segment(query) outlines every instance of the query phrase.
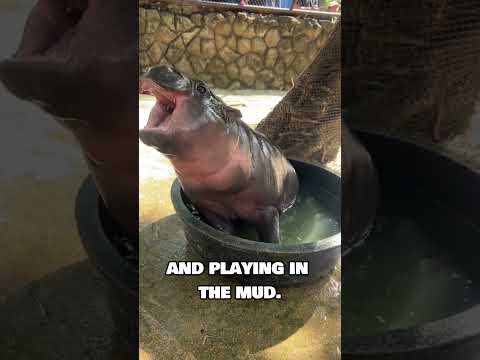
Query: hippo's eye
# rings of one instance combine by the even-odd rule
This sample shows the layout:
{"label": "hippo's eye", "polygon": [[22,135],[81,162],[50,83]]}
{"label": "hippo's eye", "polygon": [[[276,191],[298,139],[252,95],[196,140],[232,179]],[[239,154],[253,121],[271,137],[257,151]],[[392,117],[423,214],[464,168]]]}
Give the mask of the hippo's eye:
{"label": "hippo's eye", "polygon": [[202,84],[198,84],[196,88],[197,92],[201,95],[205,95],[207,92],[207,88]]}

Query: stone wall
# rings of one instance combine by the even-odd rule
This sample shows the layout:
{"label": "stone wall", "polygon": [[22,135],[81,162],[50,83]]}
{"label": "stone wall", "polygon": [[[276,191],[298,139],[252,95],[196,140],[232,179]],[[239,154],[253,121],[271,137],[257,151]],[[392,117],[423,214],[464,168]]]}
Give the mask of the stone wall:
{"label": "stone wall", "polygon": [[325,42],[333,27],[331,20],[321,20],[314,17],[251,13],[239,11],[192,6],[178,6],[159,3],[140,6],[140,65],[142,69],[157,64],[173,64],[182,72],[191,77],[203,80],[219,88],[239,89],[246,88],[285,90],[289,88],[296,77],[311,62]]}

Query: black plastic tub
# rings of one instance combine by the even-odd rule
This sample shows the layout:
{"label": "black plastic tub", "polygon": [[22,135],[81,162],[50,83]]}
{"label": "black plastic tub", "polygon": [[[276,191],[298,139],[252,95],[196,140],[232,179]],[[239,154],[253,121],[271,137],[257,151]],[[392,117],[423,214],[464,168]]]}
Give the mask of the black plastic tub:
{"label": "black plastic tub", "polygon": [[116,326],[117,338],[115,346],[120,347],[114,350],[118,353],[117,358],[132,358],[138,355],[138,307],[139,303],[138,292],[139,287],[138,272],[138,266],[126,260],[114,246],[111,238],[115,230],[115,226],[108,214],[91,177],[88,177],[82,184],[76,199],[76,216],[77,226],[82,243],[91,262],[107,280],[108,288],[108,298],[113,320]]}
{"label": "black plastic tub", "polygon": [[[342,359],[372,359],[471,360],[480,359],[480,267],[478,263],[480,248],[480,174],[430,149],[385,136],[357,131],[357,136],[370,153],[377,168],[382,187],[379,221],[388,224],[383,229],[385,235],[371,235],[363,248],[356,249],[342,261]],[[444,285],[441,275],[452,264],[470,279],[468,283],[473,297],[463,298],[462,277],[452,271],[452,288],[437,286],[435,282]],[[367,312],[369,319],[377,318],[384,321],[380,315],[386,313],[407,326],[380,325],[376,331],[360,329]],[[387,283],[397,284],[396,277],[404,280],[396,289],[394,285],[388,290],[396,295],[388,298]],[[428,243],[413,240],[416,230],[420,229]],[[414,320],[404,320],[400,313],[411,314],[419,317]],[[409,219],[399,225],[388,219]],[[371,270],[361,264],[369,264],[367,257],[371,257]],[[364,278],[357,282],[358,273],[363,271]],[[391,300],[382,304],[383,298]],[[396,231],[388,232],[388,226]],[[405,273],[417,274],[409,277]],[[421,277],[426,272],[429,276]]]}
{"label": "black plastic tub", "polygon": [[[237,261],[248,261],[283,262],[287,267],[289,262],[298,262],[309,261],[309,275],[270,275],[249,277],[243,275],[240,280],[249,283],[272,285],[292,285],[316,280],[333,269],[339,259],[341,250],[341,236],[339,232],[329,237],[314,242],[286,245],[257,242],[224,233],[210,226],[194,215],[187,204],[188,200],[185,196],[177,179],[174,183],[171,190],[171,198],[177,213],[183,222],[186,238],[196,252],[206,261],[223,261],[229,263]],[[339,176],[319,166],[298,160],[290,160],[297,172],[301,187],[306,186],[314,193],[322,193],[322,200],[327,202],[333,214],[339,219],[340,215],[341,183]]]}

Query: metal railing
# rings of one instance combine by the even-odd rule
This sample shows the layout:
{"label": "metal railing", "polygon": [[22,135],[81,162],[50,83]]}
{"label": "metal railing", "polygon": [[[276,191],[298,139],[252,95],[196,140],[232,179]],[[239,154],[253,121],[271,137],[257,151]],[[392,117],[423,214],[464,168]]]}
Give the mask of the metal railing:
{"label": "metal railing", "polygon": [[217,3],[238,5],[248,7],[252,6],[256,7],[273,8],[289,10],[299,9],[299,10],[322,11],[339,12],[340,8],[340,3],[332,0],[197,0],[201,2],[205,1]]}

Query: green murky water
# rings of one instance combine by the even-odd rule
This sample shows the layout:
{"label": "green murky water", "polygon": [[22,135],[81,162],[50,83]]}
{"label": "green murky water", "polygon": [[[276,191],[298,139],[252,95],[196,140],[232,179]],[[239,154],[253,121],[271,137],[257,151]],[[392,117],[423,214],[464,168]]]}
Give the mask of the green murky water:
{"label": "green murky water", "polygon": [[364,246],[355,250],[342,261],[343,283],[342,299],[342,331],[348,335],[370,335],[388,330],[404,328],[444,318],[465,310],[480,302],[480,273],[477,255],[480,247],[478,243],[480,232],[461,216],[433,201],[422,203],[399,197],[395,198],[384,198],[383,204],[388,204],[382,208],[374,231]]}
{"label": "green murky water", "polygon": [[[332,202],[338,201],[330,195],[320,193],[314,196],[306,190],[301,190],[298,195],[294,206],[287,210],[280,218],[280,222],[281,244],[295,244],[315,242],[319,240],[327,238],[340,232],[341,223],[335,213],[335,206]],[[236,236],[256,241],[257,235],[253,227],[245,224],[241,224],[237,226]]]}
{"label": "green murky water", "polygon": [[295,205],[282,215],[280,222],[280,229],[282,236],[282,243],[290,244],[316,242],[317,241],[334,235],[340,232],[340,221],[335,217],[334,212],[319,199],[306,192],[300,192],[297,198]]}

